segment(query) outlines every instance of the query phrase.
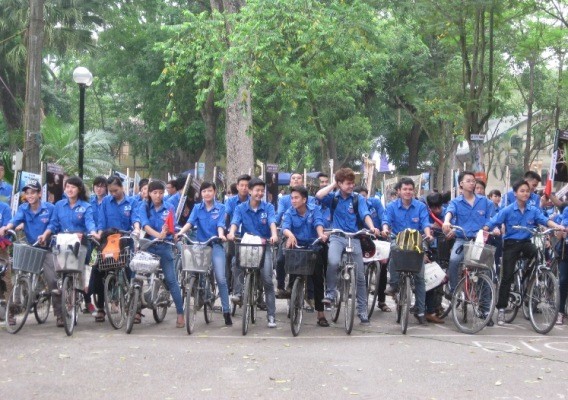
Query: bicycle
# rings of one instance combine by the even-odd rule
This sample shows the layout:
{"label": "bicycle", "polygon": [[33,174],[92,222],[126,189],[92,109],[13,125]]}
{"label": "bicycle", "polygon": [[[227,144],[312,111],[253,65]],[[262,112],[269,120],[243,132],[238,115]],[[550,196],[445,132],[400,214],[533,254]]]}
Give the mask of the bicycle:
{"label": "bicycle", "polygon": [[[48,318],[51,305],[51,294],[46,281],[43,276],[43,264],[48,251],[37,247],[37,242],[32,245],[24,244],[26,243],[14,242],[13,247],[12,269],[15,283],[6,304],[6,328],[8,332],[14,334],[20,331],[24,325],[31,310],[33,308],[35,317],[38,324],[43,324]],[[17,234],[13,231],[8,231],[15,239]]]}
{"label": "bicycle", "polygon": [[290,325],[293,336],[298,336],[300,330],[303,317],[304,304],[304,300],[307,295],[307,286],[306,281],[307,277],[313,275],[318,259],[318,253],[311,249],[315,244],[319,242],[317,238],[308,248],[296,247],[292,249],[283,249],[285,261],[284,265],[286,274],[290,276],[295,275],[295,277],[291,293],[289,311]]}
{"label": "bicycle", "polygon": [[353,254],[353,250],[352,239],[362,234],[373,236],[365,228],[354,233],[346,232],[340,229],[325,230],[326,233],[339,235],[347,238],[347,244],[343,252],[341,261],[337,272],[340,277],[338,281],[338,289],[336,286],[335,301],[330,304],[331,319],[334,323],[338,320],[341,308],[341,304],[344,300],[344,325],[346,333],[350,334],[353,327],[356,305],[356,293],[357,289],[356,278],[356,265]]}
{"label": "bicycle", "polygon": [[383,263],[388,263],[390,252],[390,243],[383,240],[372,240],[375,249],[374,253],[367,254],[363,250],[363,258],[365,269],[365,273],[367,293],[366,297],[367,301],[368,318],[370,319],[373,314],[379,293],[381,268]]}
{"label": "bicycle", "polygon": [[186,284],[185,303],[185,321],[187,333],[192,334],[195,329],[195,323],[196,315],[202,307],[203,308],[205,321],[208,325],[212,320],[214,304],[217,297],[215,280],[212,268],[212,249],[210,244],[220,241],[220,238],[216,236],[210,238],[204,242],[192,241],[189,236],[183,234],[182,253],[181,257],[183,273],[182,278]]}
{"label": "bicycle", "polygon": [[67,335],[71,336],[78,321],[78,312],[82,302],[83,274],[85,270],[85,261],[87,253],[87,247],[81,244],[81,241],[78,235],[73,233],[61,233],[52,237],[52,250],[55,270],[58,275],[58,289],[61,293],[62,309],[62,315],[64,319],[64,327]]}
{"label": "bicycle", "polygon": [[533,229],[522,226],[513,226],[513,229],[524,230],[531,234],[537,249],[537,255],[531,265],[525,265],[524,259],[519,261],[515,270],[513,282],[509,298],[509,303],[505,315],[505,322],[510,323],[515,319],[519,308],[523,308],[523,313],[537,333],[546,334],[554,327],[558,314],[559,290],[557,278],[545,261],[544,252],[544,239],[555,229],[549,229],[541,232],[537,229]]}
{"label": "bicycle", "polygon": [[127,298],[126,333],[131,334],[138,312],[142,307],[152,309],[153,317],[156,323],[161,323],[164,319],[169,306],[171,305],[170,294],[163,280],[163,273],[160,268],[160,257],[146,251],[150,246],[159,243],[165,243],[172,246],[176,244],[159,239],[146,239],[132,236],[134,243],[135,252],[131,258],[130,267],[133,273],[130,282]]}
{"label": "bicycle", "polygon": [[105,249],[101,249],[101,243],[93,239],[92,240],[99,249],[97,257],[96,266],[101,273],[106,273],[104,281],[104,305],[106,314],[112,327],[119,330],[123,327],[126,317],[126,311],[125,307],[127,302],[126,296],[129,291],[129,284],[130,280],[127,273],[127,268],[130,261],[131,232],[118,230],[116,235],[120,235],[118,244],[120,249],[118,253],[114,251],[103,255]]}
{"label": "bicycle", "polygon": [[[474,334],[480,331],[492,321],[496,300],[496,294],[493,282],[494,260],[496,247],[485,244],[481,244],[471,240],[463,244],[464,258],[462,264],[462,276],[452,294],[451,307],[454,324],[462,333]],[[452,229],[459,230],[467,237],[462,227],[451,225]]]}

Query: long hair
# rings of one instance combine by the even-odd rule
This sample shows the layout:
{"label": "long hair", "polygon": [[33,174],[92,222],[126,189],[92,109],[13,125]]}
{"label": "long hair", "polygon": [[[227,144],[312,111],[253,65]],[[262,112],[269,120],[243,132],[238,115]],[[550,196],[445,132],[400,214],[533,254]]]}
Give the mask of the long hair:
{"label": "long hair", "polygon": [[78,188],[79,190],[78,199],[85,201],[88,201],[88,198],[85,186],[82,179],[77,176],[73,176],[68,178],[65,184],[66,185],[72,185]]}

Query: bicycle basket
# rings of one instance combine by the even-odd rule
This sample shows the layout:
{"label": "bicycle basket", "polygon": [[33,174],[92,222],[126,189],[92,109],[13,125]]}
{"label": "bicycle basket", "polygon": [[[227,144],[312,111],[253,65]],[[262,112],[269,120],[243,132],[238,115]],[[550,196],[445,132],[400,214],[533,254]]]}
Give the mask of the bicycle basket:
{"label": "bicycle basket", "polygon": [[13,243],[13,262],[12,267],[14,270],[18,270],[35,274],[39,274],[41,270],[47,251],[43,249],[20,243]]}
{"label": "bicycle basket", "polygon": [[310,249],[284,249],[285,265],[285,271],[287,274],[304,275],[312,275],[318,260],[318,254]]}
{"label": "bicycle basket", "polygon": [[97,266],[100,271],[105,271],[124,268],[129,264],[130,253],[128,248],[125,248],[118,253],[114,252],[106,253],[102,251],[98,253],[97,260]]}
{"label": "bicycle basket", "polygon": [[182,268],[184,271],[199,272],[207,272],[211,265],[212,259],[212,247],[205,245],[191,245],[184,244],[182,247]]}
{"label": "bicycle basket", "polygon": [[150,274],[156,272],[160,264],[160,258],[157,256],[148,252],[142,251],[137,251],[133,256],[130,262],[130,268],[137,273],[142,274]]}
{"label": "bicycle basket", "polygon": [[417,273],[421,271],[423,265],[424,253],[420,253],[415,251],[407,250],[396,249],[392,249],[390,255],[390,264],[393,271],[404,272]]}
{"label": "bicycle basket", "polygon": [[469,267],[491,269],[493,268],[495,257],[496,247],[489,245],[485,244],[481,244],[473,242],[464,243],[464,258],[463,263]]}
{"label": "bicycle basket", "polygon": [[264,262],[265,245],[259,244],[250,244],[236,243],[236,263],[237,267],[245,269],[260,269]]}

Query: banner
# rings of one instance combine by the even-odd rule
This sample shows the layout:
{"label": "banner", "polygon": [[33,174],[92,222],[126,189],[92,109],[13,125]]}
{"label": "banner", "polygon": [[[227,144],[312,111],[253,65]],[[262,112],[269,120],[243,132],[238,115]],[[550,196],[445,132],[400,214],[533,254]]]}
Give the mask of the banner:
{"label": "banner", "polygon": [[274,205],[275,209],[277,208],[278,200],[278,195],[279,191],[278,186],[278,176],[279,164],[266,164],[265,180],[266,184],[266,194],[265,192],[266,201]]}
{"label": "banner", "polygon": [[46,167],[46,176],[44,188],[42,197],[42,201],[46,201],[53,204],[62,199],[64,190],[64,180],[65,174],[62,166],[56,164],[48,163]]}

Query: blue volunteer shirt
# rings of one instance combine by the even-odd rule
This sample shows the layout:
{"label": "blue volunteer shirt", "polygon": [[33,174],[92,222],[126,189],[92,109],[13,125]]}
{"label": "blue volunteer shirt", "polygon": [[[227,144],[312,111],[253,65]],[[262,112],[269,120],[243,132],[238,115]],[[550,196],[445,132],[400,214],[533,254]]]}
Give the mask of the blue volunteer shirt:
{"label": "blue volunteer shirt", "polygon": [[[513,189],[512,189],[502,198],[500,206],[502,208],[506,206],[510,205],[516,202],[516,198]],[[527,204],[535,207],[540,208],[540,198],[537,193],[533,192],[530,196],[527,202]]]}
{"label": "blue volunteer shirt", "polygon": [[73,207],[70,204],[68,199],[64,198],[56,203],[52,217],[48,225],[48,229],[54,233],[64,232],[79,233],[83,233],[87,234],[93,231],[96,231],[96,225],[93,216],[93,212],[91,204],[82,200],[78,200]]}
{"label": "blue volunteer shirt", "polygon": [[375,227],[381,229],[384,216],[385,210],[381,202],[378,198],[374,197],[367,198],[367,205],[372,220]]}
{"label": "blue volunteer shirt", "polygon": [[[281,224],[282,218],[285,212],[292,207],[291,199],[291,195],[287,194],[280,197],[278,201],[278,204],[276,218],[277,224]],[[310,204],[315,204],[315,198],[312,196],[308,196],[308,200],[307,203]]]}
{"label": "blue volunteer shirt", "polygon": [[105,198],[111,196],[107,194],[99,204],[97,196],[93,194],[93,195],[90,196],[89,202],[91,205],[93,214],[93,218],[96,224],[100,223],[99,222],[99,216],[101,207],[103,202]]}
{"label": "blue volunteer shirt", "polygon": [[241,226],[241,230],[243,234],[246,233],[259,236],[268,240],[271,236],[270,225],[276,222],[274,206],[270,203],[261,201],[257,209],[253,210],[250,206],[250,200],[236,207],[231,221],[231,225]]}
{"label": "blue volunteer shirt", "polygon": [[385,211],[383,224],[387,224],[394,235],[406,229],[415,229],[421,232],[430,225],[429,218],[429,214],[425,204],[415,199],[412,200],[408,208],[404,206],[402,201],[400,198],[388,204]]}
{"label": "blue volunteer shirt", "polygon": [[[140,218],[140,223],[143,230],[147,225],[158,232],[161,232],[163,226],[166,222],[170,210],[173,214],[175,211],[172,205],[167,203],[162,202],[162,204],[157,210],[153,204],[150,204],[148,209],[148,202],[143,201],[139,204],[137,212]],[[165,239],[170,240],[174,237],[169,232]],[[147,234],[148,236],[155,238],[153,235]]]}
{"label": "blue volunteer shirt", "polygon": [[515,202],[504,208],[490,220],[488,226],[491,230],[504,224],[506,231],[503,237],[504,240],[512,239],[513,240],[526,240],[531,238],[531,234],[526,231],[512,228],[516,225],[533,228],[539,225],[546,225],[549,220],[538,207],[535,207],[527,203],[524,213],[520,209],[516,200]]}
{"label": "blue volunteer shirt", "polygon": [[220,227],[225,228],[225,205],[219,202],[215,201],[214,202],[210,209],[208,211],[205,201],[195,205],[189,217],[188,222],[193,226],[197,227],[197,240],[203,242],[214,236],[218,236],[218,232],[217,228]]}
{"label": "blue volunteer shirt", "polygon": [[8,204],[10,203],[12,192],[13,187],[10,184],[3,180],[0,180],[0,202],[2,202]]}
{"label": "blue volunteer shirt", "polygon": [[324,222],[320,208],[313,204],[306,204],[307,209],[304,215],[300,215],[296,209],[292,207],[285,212],[282,218],[281,230],[288,230],[292,232],[296,238],[299,245],[304,246],[310,245],[314,240],[318,238],[316,227],[320,226],[324,227]]}
{"label": "blue volunteer shirt", "polygon": [[48,202],[40,202],[39,208],[36,212],[32,211],[30,205],[27,203],[20,205],[15,215],[10,222],[16,227],[22,223],[24,223],[24,233],[29,244],[32,244],[36,242],[38,237],[46,230],[51,219],[55,206]]}
{"label": "blue volunteer shirt", "polygon": [[[341,196],[340,191],[329,194],[321,199],[322,206],[331,208],[334,197],[338,198],[336,207],[333,214],[332,223],[332,228],[341,230],[352,233],[358,231],[356,211],[357,212],[362,223],[364,222],[364,218],[370,214],[367,205],[366,199],[361,195],[354,192],[348,195],[345,199]],[[358,196],[358,210],[354,210],[353,203],[354,196]]]}
{"label": "blue volunteer shirt", "polygon": [[5,203],[0,202],[0,227],[6,226],[10,221],[11,217],[11,210],[9,206]]}
{"label": "blue volunteer shirt", "polygon": [[137,204],[135,199],[125,196],[119,203],[113,196],[108,196],[104,198],[99,210],[98,223],[98,230],[117,229],[127,231],[131,230],[134,214]]}
{"label": "blue volunteer shirt", "polygon": [[177,192],[171,196],[167,200],[164,200],[164,202],[172,206],[175,213],[175,209],[176,211],[181,198],[181,196],[180,192]]}
{"label": "blue volunteer shirt", "polygon": [[[493,203],[485,196],[475,195],[473,206],[461,195],[451,201],[448,206],[446,212],[452,214],[452,224],[462,227],[465,231],[468,238],[472,238],[475,237],[478,231],[488,224],[490,218],[494,207]],[[459,229],[456,233],[456,237],[463,238],[463,234]]]}

